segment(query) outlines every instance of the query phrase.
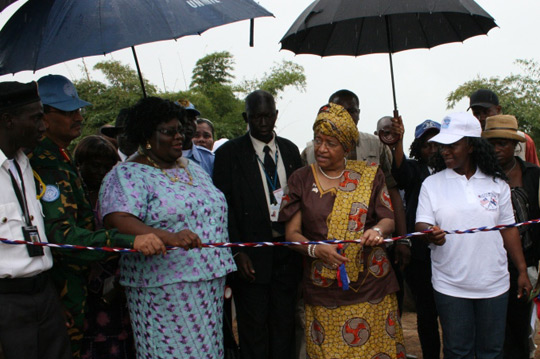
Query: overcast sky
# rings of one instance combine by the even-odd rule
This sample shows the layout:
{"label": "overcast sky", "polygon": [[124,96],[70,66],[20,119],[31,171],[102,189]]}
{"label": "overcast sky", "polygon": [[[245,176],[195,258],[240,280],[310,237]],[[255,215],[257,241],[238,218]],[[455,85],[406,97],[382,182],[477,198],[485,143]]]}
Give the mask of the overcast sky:
{"label": "overcast sky", "polygon": [[[322,58],[312,55],[296,55],[286,50],[281,51],[279,41],[300,14],[312,1],[308,0],[259,0],[259,4],[274,14],[275,18],[260,18],[255,20],[255,48],[249,48],[249,22],[245,21],[209,30],[200,36],[185,37],[178,40],[147,44],[136,47],[143,75],[163,90],[186,90],[190,82],[191,70],[198,59],[211,52],[227,50],[235,56],[235,75],[237,81],[260,76],[274,64],[288,59],[304,66],[308,86],[304,93],[290,88],[276,101],[280,116],[275,129],[279,135],[290,139],[302,149],[312,137],[311,127],[319,107],[325,104],[330,94],[338,89],[347,88],[358,94],[361,104],[360,130],[372,133],[379,118],[392,113],[393,108],[388,59],[387,54],[369,55],[358,57],[336,57]],[[491,30],[487,36],[478,36],[459,43],[442,45],[430,50],[410,50],[393,55],[398,107],[406,126],[406,145],[413,140],[414,126],[428,118],[439,121],[452,110],[446,110],[445,97],[459,85],[476,77],[504,76],[520,71],[514,63],[515,58],[540,60],[538,17],[540,10],[540,0],[476,0],[494,18],[499,27]],[[81,59],[37,71],[1,76],[0,81],[14,80],[25,82],[38,79],[44,75],[52,73],[62,74],[72,79],[80,78],[82,74],[80,70]],[[101,60],[113,58],[134,67],[131,50],[121,50],[107,56],[97,56],[84,59],[89,68]],[[0,14],[1,26],[13,11],[13,5]],[[455,111],[465,111],[469,105],[466,100],[456,106]],[[92,73],[96,79],[101,79],[98,73]]]}

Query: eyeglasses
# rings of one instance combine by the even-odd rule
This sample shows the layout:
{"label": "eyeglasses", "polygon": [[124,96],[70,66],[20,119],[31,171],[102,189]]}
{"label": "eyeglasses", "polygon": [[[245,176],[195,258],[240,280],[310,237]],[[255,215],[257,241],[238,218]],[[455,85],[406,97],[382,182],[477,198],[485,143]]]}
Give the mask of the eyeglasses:
{"label": "eyeglasses", "polygon": [[65,111],[50,107],[47,113],[58,113],[64,116],[68,117],[72,119],[77,115],[79,115],[84,116],[85,112],[86,112],[84,108],[80,108],[72,111]]}
{"label": "eyeglasses", "polygon": [[167,136],[172,137],[176,136],[176,134],[181,134],[179,135],[183,136],[183,127],[177,127],[179,128],[172,129],[164,128],[156,129],[156,132],[158,132],[162,134]]}

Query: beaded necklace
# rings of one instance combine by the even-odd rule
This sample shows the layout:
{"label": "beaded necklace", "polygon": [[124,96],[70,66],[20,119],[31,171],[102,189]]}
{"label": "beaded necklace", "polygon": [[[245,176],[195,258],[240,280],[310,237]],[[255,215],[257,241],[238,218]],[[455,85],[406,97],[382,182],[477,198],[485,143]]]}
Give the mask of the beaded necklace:
{"label": "beaded necklace", "polygon": [[320,171],[323,175],[325,177],[328,179],[333,180],[338,179],[342,177],[346,169],[347,164],[347,160],[348,159],[344,158],[344,168],[342,172],[337,176],[331,176],[325,173],[321,167],[319,165],[318,167]]}
{"label": "beaded necklace", "polygon": [[141,149],[143,148],[139,148],[138,151],[139,155],[144,156],[152,166],[161,171],[165,176],[171,180],[171,182],[175,183],[180,181],[181,182],[187,183],[188,185],[192,185],[193,183],[193,179],[190,173],[187,168],[182,165],[177,161],[175,161],[175,165],[179,167],[172,167],[175,169],[181,168],[184,169],[189,179],[189,181],[188,182],[182,181],[180,177],[179,178],[178,173],[175,173],[172,177],[162,168],[146,153]]}

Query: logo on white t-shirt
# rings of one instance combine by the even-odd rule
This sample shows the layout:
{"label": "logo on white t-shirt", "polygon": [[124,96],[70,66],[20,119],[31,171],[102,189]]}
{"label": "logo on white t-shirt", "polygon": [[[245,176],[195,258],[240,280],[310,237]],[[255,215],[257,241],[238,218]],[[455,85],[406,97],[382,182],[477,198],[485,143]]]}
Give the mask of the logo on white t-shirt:
{"label": "logo on white t-shirt", "polygon": [[498,195],[495,193],[491,192],[487,192],[479,195],[478,196],[480,203],[486,210],[491,211],[496,211],[498,207]]}

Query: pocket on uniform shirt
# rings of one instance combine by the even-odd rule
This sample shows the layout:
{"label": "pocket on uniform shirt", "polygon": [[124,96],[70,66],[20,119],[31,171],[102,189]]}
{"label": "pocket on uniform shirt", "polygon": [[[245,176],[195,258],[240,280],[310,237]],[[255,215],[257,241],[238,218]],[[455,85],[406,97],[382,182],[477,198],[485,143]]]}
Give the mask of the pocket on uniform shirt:
{"label": "pocket on uniform shirt", "polygon": [[24,223],[20,210],[18,203],[9,203],[5,204],[0,204],[0,237],[12,240],[22,240],[22,232],[21,228],[23,227]]}

